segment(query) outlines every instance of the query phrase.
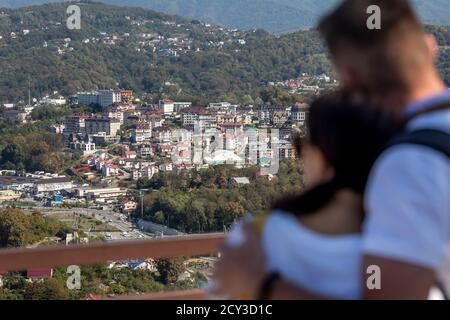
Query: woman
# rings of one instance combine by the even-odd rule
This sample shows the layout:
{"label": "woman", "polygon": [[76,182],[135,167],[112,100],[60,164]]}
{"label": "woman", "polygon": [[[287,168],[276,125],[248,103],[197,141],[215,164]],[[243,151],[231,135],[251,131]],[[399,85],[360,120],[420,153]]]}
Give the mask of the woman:
{"label": "woman", "polygon": [[[275,205],[271,214],[266,217],[256,219],[253,223],[259,230],[269,270],[280,274],[282,278],[321,296],[346,299],[359,299],[362,293],[361,276],[361,228],[364,217],[363,202],[363,194],[370,170],[377,157],[397,130],[398,126],[394,120],[379,109],[353,102],[344,95],[340,93],[320,98],[312,104],[308,121],[309,133],[306,139],[297,139],[295,144],[304,162],[304,177],[307,188],[303,194],[282,200]],[[230,234],[229,245],[238,245],[243,239],[238,227]]]}

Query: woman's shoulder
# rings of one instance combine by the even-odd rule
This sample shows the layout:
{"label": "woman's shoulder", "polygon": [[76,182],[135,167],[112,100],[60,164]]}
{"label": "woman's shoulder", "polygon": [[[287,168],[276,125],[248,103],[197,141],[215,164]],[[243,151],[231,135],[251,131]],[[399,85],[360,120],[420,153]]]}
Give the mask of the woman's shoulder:
{"label": "woman's shoulder", "polygon": [[297,240],[303,242],[306,240],[311,244],[316,243],[329,243],[333,245],[352,244],[360,241],[362,235],[358,234],[353,234],[331,235],[314,231],[306,226],[293,214],[280,210],[275,210],[265,217],[263,230],[261,233],[264,237],[275,238],[279,240],[288,239],[291,241]]}

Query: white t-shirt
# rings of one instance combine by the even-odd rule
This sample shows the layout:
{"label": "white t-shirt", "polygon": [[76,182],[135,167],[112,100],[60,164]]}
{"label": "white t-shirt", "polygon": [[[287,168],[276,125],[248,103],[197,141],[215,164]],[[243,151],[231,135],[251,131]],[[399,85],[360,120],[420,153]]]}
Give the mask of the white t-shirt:
{"label": "white t-shirt", "polygon": [[283,279],[308,291],[328,298],[341,299],[360,299],[362,294],[361,280],[362,254],[362,240],[359,234],[332,236],[318,233],[302,225],[294,215],[281,212],[274,212],[268,217],[262,236],[262,243],[266,256],[267,266],[270,270],[279,272]]}
{"label": "white t-shirt", "polygon": [[[363,249],[364,253],[388,258],[430,268],[435,270],[446,291],[450,293],[450,159],[443,154],[428,147],[410,144],[396,146],[386,151],[377,162],[370,177],[365,200],[367,215],[364,226],[363,235]],[[407,130],[428,129],[436,129],[450,133],[450,111],[437,111],[417,117],[408,125]],[[450,95],[445,94],[414,105],[415,109],[427,107],[427,102],[439,100],[450,101]]]}

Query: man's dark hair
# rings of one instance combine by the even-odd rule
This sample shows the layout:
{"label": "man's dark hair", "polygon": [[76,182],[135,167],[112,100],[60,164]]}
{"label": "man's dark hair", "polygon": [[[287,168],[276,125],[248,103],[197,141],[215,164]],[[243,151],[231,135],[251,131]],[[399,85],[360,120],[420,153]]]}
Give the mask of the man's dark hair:
{"label": "man's dark hair", "polygon": [[[320,21],[318,29],[330,50],[332,57],[338,65],[343,59],[347,59],[347,63],[360,73],[360,90],[382,95],[393,90],[405,90],[408,69],[419,65],[427,52],[423,29],[411,5],[408,0],[344,0],[334,11],[327,15]],[[367,22],[371,14],[367,13],[368,6],[377,5],[381,11],[381,29],[368,29]]]}

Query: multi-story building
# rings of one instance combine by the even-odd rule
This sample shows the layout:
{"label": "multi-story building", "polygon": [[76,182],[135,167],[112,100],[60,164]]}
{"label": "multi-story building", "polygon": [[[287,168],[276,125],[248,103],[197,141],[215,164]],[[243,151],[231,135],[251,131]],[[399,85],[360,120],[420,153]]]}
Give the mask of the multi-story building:
{"label": "multi-story building", "polygon": [[293,107],[292,107],[290,115],[290,121],[294,123],[297,123],[304,124],[307,118],[307,114],[309,113],[309,109],[308,105],[304,104],[300,104],[302,105],[297,105]]}
{"label": "multi-story building", "polygon": [[118,131],[120,130],[120,122],[118,119],[114,119],[103,117],[91,117],[86,119],[85,120],[85,130],[87,134],[97,134],[101,132],[105,132],[109,136],[116,136]]}
{"label": "multi-story building", "polygon": [[117,119],[119,120],[121,125],[124,123],[124,112],[116,107],[112,106],[113,107],[108,107],[104,114],[105,114],[106,117],[111,118]]}
{"label": "multi-story building", "polygon": [[203,127],[208,128],[213,126],[217,124],[216,113],[210,111],[205,108],[201,107],[189,107],[191,108],[186,108],[181,111],[182,115],[182,126],[193,126],[198,121]]}
{"label": "multi-story building", "polygon": [[159,168],[154,164],[149,164],[151,165],[146,166],[143,171],[143,176],[149,178],[149,179],[153,177],[157,172],[158,174]]}
{"label": "multi-story building", "polygon": [[244,145],[246,142],[246,138],[244,135],[243,125],[239,123],[227,123],[220,125],[221,130],[223,134],[222,135],[223,146],[220,147],[225,150],[230,150],[234,151],[239,148],[243,150]]}
{"label": "multi-story building", "polygon": [[150,140],[152,136],[152,128],[150,123],[146,123],[144,124],[139,124],[132,130],[131,137],[133,142],[136,143],[142,143]]}
{"label": "multi-story building", "polygon": [[107,163],[103,166],[102,167],[102,175],[105,177],[115,176],[119,174],[119,168],[118,166],[114,164]]}
{"label": "multi-story building", "polygon": [[125,103],[126,104],[130,104],[132,102],[133,98],[133,91],[131,90],[116,90],[120,93],[121,97],[121,102]]}
{"label": "multi-story building", "polygon": [[192,102],[173,102],[174,107],[174,111],[175,113],[179,113],[184,109],[192,106]]}
{"label": "multi-story building", "polygon": [[65,126],[64,133],[71,134],[71,133],[75,134],[80,133],[84,133],[85,131],[85,121],[86,117],[83,115],[74,115],[70,116],[67,116],[65,120]]}
{"label": "multi-story building", "polygon": [[172,141],[173,135],[173,131],[171,128],[163,126],[160,127],[154,128],[153,128],[152,132],[152,136],[156,141],[161,143],[164,142],[168,142]]}
{"label": "multi-story building", "polygon": [[282,159],[292,159],[296,158],[296,153],[294,148],[290,145],[284,145],[279,147],[279,158]]}
{"label": "multi-story building", "polygon": [[288,116],[287,108],[283,106],[262,106],[257,109],[257,115],[260,122],[267,123],[274,123],[274,119],[277,124],[287,122],[283,120]]}
{"label": "multi-story building", "polygon": [[105,108],[112,105],[116,103],[121,103],[121,90],[114,90],[108,89],[110,90],[102,90],[91,92],[84,92],[78,93],[78,103],[80,104],[87,105],[96,104],[101,106]]}
{"label": "multi-story building", "polygon": [[104,108],[105,108],[112,105],[116,103],[120,103],[121,101],[121,92],[118,90],[114,90],[108,89],[110,90],[100,90],[98,91],[99,97],[99,104]]}
{"label": "multi-story building", "polygon": [[216,121],[218,125],[226,123],[232,123],[236,122],[237,118],[235,115],[231,114],[217,114],[216,117]]}
{"label": "multi-story building", "polygon": [[139,155],[142,157],[146,157],[150,156],[154,154],[153,149],[150,145],[144,145],[146,144],[139,146]]}
{"label": "multi-story building", "polygon": [[162,126],[164,122],[164,120],[162,116],[157,114],[151,114],[153,115],[149,115],[146,117],[146,121],[150,123],[151,127],[154,128]]}
{"label": "multi-story building", "polygon": [[208,108],[210,110],[214,112],[225,113],[236,113],[237,106],[232,104],[228,102],[219,102],[215,103],[209,103]]}
{"label": "multi-story building", "polygon": [[84,142],[74,142],[69,144],[69,147],[75,150],[78,150],[83,152],[83,155],[88,155],[93,153],[96,151],[96,147],[95,143],[82,141]]}
{"label": "multi-story building", "polygon": [[285,124],[288,120],[288,115],[286,111],[287,110],[281,110],[279,111],[275,111],[272,116],[271,121],[272,124],[276,126]]}
{"label": "multi-story building", "polygon": [[78,93],[78,103],[83,105],[100,104],[99,97],[99,93],[97,92],[82,92]]}
{"label": "multi-story building", "polygon": [[174,113],[174,102],[170,100],[160,100],[159,102],[159,106],[163,111],[164,115],[170,115]]}
{"label": "multi-story building", "polygon": [[160,100],[158,104],[159,108],[163,111],[164,115],[170,115],[174,113],[178,113],[182,110],[186,108],[188,108],[192,106],[192,102],[176,102],[169,100]]}

